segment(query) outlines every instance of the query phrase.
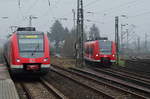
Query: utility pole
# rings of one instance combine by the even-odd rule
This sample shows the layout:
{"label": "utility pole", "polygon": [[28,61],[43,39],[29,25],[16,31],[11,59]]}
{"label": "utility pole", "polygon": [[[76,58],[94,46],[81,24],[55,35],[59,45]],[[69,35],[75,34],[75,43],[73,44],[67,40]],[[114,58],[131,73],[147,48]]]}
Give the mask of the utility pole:
{"label": "utility pole", "polygon": [[79,66],[83,66],[84,64],[84,51],[83,53],[84,49],[84,45],[83,47],[84,43],[84,39],[83,35],[84,37],[83,32],[84,32],[83,29],[84,20],[83,11],[83,1],[81,0],[77,0],[77,36],[76,40],[77,38],[76,43],[77,50],[75,51],[77,51],[76,62],[77,63],[76,66],[78,65]]}
{"label": "utility pole", "polygon": [[[76,27],[76,22],[75,17],[76,19],[76,14],[74,9],[72,9],[73,17],[73,26],[74,32],[73,32],[76,38],[77,38]],[[74,44],[74,55],[76,59],[76,61],[75,65],[77,65],[77,39],[75,39]]]}
{"label": "utility pole", "polygon": [[18,4],[19,8],[21,7],[21,3],[20,0],[18,0]]}
{"label": "utility pole", "polygon": [[122,52],[124,48],[124,40],[125,32],[123,31],[123,27],[129,24],[121,24],[121,28],[120,41],[120,47]]}
{"label": "utility pole", "polygon": [[76,20],[75,19],[75,11],[76,10],[72,9],[73,17],[73,28],[75,29],[76,28],[75,25]]}
{"label": "utility pole", "polygon": [[126,29],[127,37],[127,51],[129,48],[129,31],[130,30]]}
{"label": "utility pole", "polygon": [[145,52],[147,52],[147,36],[148,36],[145,32]]}
{"label": "utility pole", "polygon": [[76,38],[74,44],[74,55],[76,59],[75,65],[77,65],[77,36],[78,38],[76,31],[76,19],[75,21],[76,15],[74,14],[76,14],[74,9],[72,9],[73,17],[73,25],[74,33]]}
{"label": "utility pole", "polygon": [[125,25],[121,24],[121,32],[120,36],[121,34],[120,39],[120,43],[121,47],[120,45],[121,48],[121,52],[123,49],[123,26]]}
{"label": "utility pole", "polygon": [[137,38],[138,46],[138,53],[140,53],[140,37]]}
{"label": "utility pole", "polygon": [[118,29],[119,25],[119,17],[117,15],[115,18],[115,38],[116,48],[116,52],[117,64],[118,66],[119,58],[119,27]]}

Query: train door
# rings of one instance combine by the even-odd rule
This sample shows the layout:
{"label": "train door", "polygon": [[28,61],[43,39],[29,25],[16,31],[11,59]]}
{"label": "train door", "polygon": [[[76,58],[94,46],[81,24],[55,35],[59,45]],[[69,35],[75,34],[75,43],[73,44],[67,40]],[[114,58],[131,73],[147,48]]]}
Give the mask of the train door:
{"label": "train door", "polygon": [[88,57],[89,57],[89,45],[86,45],[85,48],[85,56]]}
{"label": "train door", "polygon": [[93,60],[94,58],[94,45],[90,45],[89,48],[89,58]]}

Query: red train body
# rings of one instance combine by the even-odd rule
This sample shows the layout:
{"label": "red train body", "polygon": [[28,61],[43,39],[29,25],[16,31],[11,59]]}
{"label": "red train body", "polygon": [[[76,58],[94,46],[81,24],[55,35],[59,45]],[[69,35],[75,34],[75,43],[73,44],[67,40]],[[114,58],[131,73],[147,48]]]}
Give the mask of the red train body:
{"label": "red train body", "polygon": [[94,40],[96,41],[91,41],[85,42],[84,46],[85,48],[85,53],[84,57],[86,61],[100,63],[105,64],[109,63],[107,64],[111,64],[115,62],[116,62],[116,46],[114,42],[113,41],[105,40]]}
{"label": "red train body", "polygon": [[50,65],[49,42],[47,35],[42,32],[32,31],[19,31],[12,34],[7,42],[4,47],[4,56],[8,64],[10,70],[12,74],[21,73],[21,74],[28,73],[41,74],[45,74],[49,71]]}

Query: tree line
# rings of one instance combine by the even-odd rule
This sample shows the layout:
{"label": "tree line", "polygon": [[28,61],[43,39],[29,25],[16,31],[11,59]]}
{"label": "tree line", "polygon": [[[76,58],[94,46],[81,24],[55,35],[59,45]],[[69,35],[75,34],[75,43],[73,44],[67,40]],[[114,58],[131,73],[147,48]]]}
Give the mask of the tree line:
{"label": "tree line", "polygon": [[[50,29],[51,30],[47,33],[50,41],[51,41],[51,54],[59,55],[65,57],[74,57],[75,49],[74,51],[75,47],[75,43],[76,37],[75,39],[76,35],[76,29],[69,30],[67,27],[63,27],[63,25],[59,22],[61,21],[56,20]],[[94,23],[90,29],[90,31],[86,33],[85,31],[84,34],[84,39],[87,40],[94,40],[100,37],[100,32],[98,28]]]}

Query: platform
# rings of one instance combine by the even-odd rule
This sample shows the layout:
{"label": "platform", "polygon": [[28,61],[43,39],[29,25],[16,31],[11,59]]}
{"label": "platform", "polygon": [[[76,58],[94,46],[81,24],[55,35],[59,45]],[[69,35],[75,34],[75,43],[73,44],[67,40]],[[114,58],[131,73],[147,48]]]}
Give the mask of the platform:
{"label": "platform", "polygon": [[6,66],[7,65],[0,64],[0,99],[19,99],[19,95],[18,94],[14,84],[10,77],[9,72],[8,74],[8,70]]}
{"label": "platform", "polygon": [[10,76],[8,72],[8,70],[6,66],[2,64],[0,64],[0,80],[11,79]]}

